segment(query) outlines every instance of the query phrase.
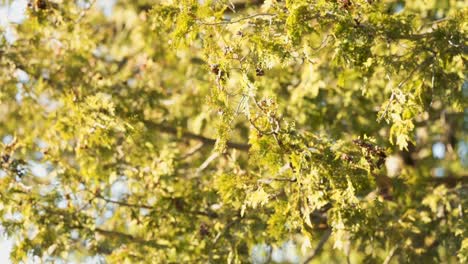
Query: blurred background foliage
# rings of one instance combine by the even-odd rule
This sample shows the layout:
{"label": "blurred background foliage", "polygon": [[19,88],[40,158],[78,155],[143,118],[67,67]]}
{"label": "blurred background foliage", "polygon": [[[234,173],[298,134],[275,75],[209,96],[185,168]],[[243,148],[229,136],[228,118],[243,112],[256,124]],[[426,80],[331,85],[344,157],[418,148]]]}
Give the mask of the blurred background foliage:
{"label": "blurred background foliage", "polygon": [[3,2],[0,8],[0,138],[0,223],[4,234],[14,243],[10,258],[15,262],[37,259],[56,262],[163,263],[432,263],[464,263],[468,262],[467,213],[468,128],[466,67],[467,41],[467,1],[319,0],[260,0],[106,1],[17,0]]}

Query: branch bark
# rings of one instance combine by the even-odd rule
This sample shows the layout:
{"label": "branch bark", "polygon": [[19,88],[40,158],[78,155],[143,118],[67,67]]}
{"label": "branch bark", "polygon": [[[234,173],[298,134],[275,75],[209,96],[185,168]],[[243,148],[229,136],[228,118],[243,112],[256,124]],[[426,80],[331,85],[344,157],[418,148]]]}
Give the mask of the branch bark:
{"label": "branch bark", "polygon": [[[180,136],[183,138],[195,140],[200,141],[206,145],[215,146],[216,140],[197,134],[187,131],[181,131]],[[152,129],[157,130],[163,133],[175,135],[180,135],[179,132],[176,128],[148,121],[145,121],[145,124],[148,129]],[[236,149],[242,151],[248,151],[250,147],[249,144],[233,142],[228,141],[226,146],[229,148]]]}
{"label": "branch bark", "polygon": [[313,251],[311,254],[303,263],[306,264],[312,261],[314,257],[315,257],[319,254],[330,237],[331,233],[331,229],[328,229],[324,235],[322,237],[317,246]]}
{"label": "branch bark", "polygon": [[200,21],[199,24],[202,25],[215,25],[232,24],[237,23],[242,21],[258,17],[262,16],[275,17],[276,15],[277,14],[262,13],[258,13],[260,14],[255,14],[251,15],[236,19],[231,20],[227,20],[216,22],[206,22]]}
{"label": "branch bark", "polygon": [[384,261],[383,264],[389,264],[393,257],[394,257],[395,253],[398,248],[398,246],[396,246],[392,248],[387,256]]}
{"label": "branch bark", "polygon": [[168,246],[157,243],[156,241],[148,240],[128,234],[125,233],[112,230],[107,230],[100,228],[95,228],[94,231],[102,235],[109,237],[127,241],[127,242],[136,243],[148,246],[153,248],[162,249],[168,248]]}
{"label": "branch bark", "polygon": [[[144,204],[137,204],[120,201],[107,198],[101,195],[95,195],[94,197],[102,200],[106,202],[107,203],[115,204],[121,206],[132,208],[145,209],[152,210],[156,209],[156,207]],[[191,211],[185,210],[187,211],[183,211],[183,213],[188,213],[188,214],[205,216],[215,218],[219,216],[215,212],[209,211]]]}
{"label": "branch bark", "polygon": [[459,184],[465,185],[468,184],[468,174],[463,174],[459,175],[449,175],[442,177],[437,177],[439,178],[434,177],[429,180],[435,184],[435,185],[439,185],[444,184],[448,186],[449,187],[454,187],[458,185]]}
{"label": "branch bark", "polygon": [[70,229],[77,229],[84,230],[91,233],[98,233],[104,236],[122,241],[122,243],[135,243],[148,246],[153,248],[160,249],[165,249],[169,247],[168,245],[161,244],[154,240],[147,240],[143,238],[122,232],[113,230],[108,230],[98,227],[92,228],[82,224],[79,218],[80,212],[69,212],[66,210],[57,208],[43,207],[49,215],[55,215],[60,216],[60,220],[56,223],[57,225],[62,223]]}

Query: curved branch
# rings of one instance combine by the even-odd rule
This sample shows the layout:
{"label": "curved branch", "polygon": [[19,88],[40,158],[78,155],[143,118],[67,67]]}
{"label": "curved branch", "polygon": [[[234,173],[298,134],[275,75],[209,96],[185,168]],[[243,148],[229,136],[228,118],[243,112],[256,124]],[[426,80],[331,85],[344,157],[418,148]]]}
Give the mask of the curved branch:
{"label": "curved branch", "polygon": [[[103,200],[107,203],[115,204],[120,206],[132,208],[143,209],[154,210],[156,207],[144,204],[138,204],[130,203],[122,201],[110,199],[105,197],[101,195],[97,195],[93,197]],[[184,211],[184,213],[189,213],[187,214],[206,216],[215,218],[219,216],[215,212],[209,211]]]}
{"label": "curved branch", "polygon": [[117,231],[112,230],[108,230],[100,228],[95,228],[94,231],[100,234],[108,237],[115,238],[123,240],[134,243],[136,243],[148,246],[153,248],[162,249],[168,248],[168,246],[166,245],[160,244],[155,241],[151,240],[146,240],[142,238],[138,237],[125,233]]}
{"label": "curved branch", "polygon": [[386,258],[385,259],[383,263],[384,264],[389,264],[393,257],[394,257],[395,253],[398,248],[398,246],[394,246],[390,251]]}
{"label": "curved branch", "polygon": [[257,17],[264,16],[275,17],[276,15],[277,14],[263,13],[258,13],[260,14],[255,14],[243,17],[238,19],[232,20],[228,20],[217,22],[204,22],[200,21],[199,24],[202,25],[215,25],[232,24],[237,23],[246,20],[251,19]]}
{"label": "curved branch", "polygon": [[313,260],[313,258],[317,256],[319,254],[330,237],[331,233],[331,229],[328,229],[324,235],[322,237],[317,246],[313,251],[311,254],[303,263],[306,264]]}
{"label": "curved branch", "polygon": [[[145,121],[145,124],[147,128],[157,130],[164,133],[176,135],[179,135],[183,138],[191,139],[199,141],[207,145],[215,146],[216,140],[201,135],[186,131],[183,131],[179,134],[179,132],[176,127],[171,127],[156,123],[149,121]],[[227,145],[228,148],[231,148],[243,151],[248,151],[251,145],[243,143],[231,142],[228,141],[226,145]]]}

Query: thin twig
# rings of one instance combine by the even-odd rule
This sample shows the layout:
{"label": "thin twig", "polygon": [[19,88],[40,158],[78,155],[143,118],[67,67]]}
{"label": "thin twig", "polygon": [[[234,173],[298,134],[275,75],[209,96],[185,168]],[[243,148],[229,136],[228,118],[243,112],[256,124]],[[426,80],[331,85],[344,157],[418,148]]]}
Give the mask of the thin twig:
{"label": "thin twig", "polygon": [[313,54],[317,54],[318,52],[319,51],[326,46],[327,43],[328,45],[328,40],[331,36],[329,33],[322,41],[320,45],[316,48],[312,47],[310,48],[314,51]]}
{"label": "thin twig", "polygon": [[215,152],[204,161],[196,171],[196,174],[198,174],[208,167],[210,163],[214,160],[220,155],[219,152]]}
{"label": "thin twig", "polygon": [[117,231],[112,230],[108,230],[100,228],[96,228],[92,231],[94,231],[102,235],[107,236],[111,238],[116,238],[133,243],[136,243],[148,246],[153,248],[162,249],[168,248],[168,246],[163,244],[160,244],[154,240],[148,240],[129,234]]}
{"label": "thin twig", "polygon": [[312,252],[311,255],[302,263],[306,264],[312,261],[314,257],[315,257],[319,254],[330,237],[331,233],[331,229],[328,229],[322,237],[317,246]]}
{"label": "thin twig", "polygon": [[243,17],[236,20],[229,20],[217,22],[205,22],[199,21],[199,24],[202,25],[215,25],[232,24],[237,23],[242,21],[257,17],[264,16],[275,17],[276,15],[277,14],[263,13],[258,13],[260,14],[256,14]]}
{"label": "thin twig", "polygon": [[[183,138],[191,139],[200,141],[204,143],[206,145],[211,145],[211,146],[216,144],[216,140],[197,134],[186,131],[179,132],[177,128],[164,125],[156,123],[149,121],[145,121],[145,125],[146,125],[148,129],[153,129],[157,130],[161,132],[175,135],[179,135]],[[243,151],[248,151],[250,147],[250,145],[241,143],[233,142],[228,141],[226,144],[228,148],[231,148]]]}
{"label": "thin twig", "polygon": [[414,68],[408,75],[405,79],[400,82],[396,88],[397,89],[393,89],[388,103],[383,113],[378,117],[377,122],[380,122],[383,117],[386,116],[389,109],[390,104],[391,105],[395,98],[395,91],[397,91],[401,89],[409,80],[411,80],[415,73],[420,69],[424,67],[433,59],[435,58],[431,57],[429,58],[428,58],[422,63],[417,67]]}
{"label": "thin twig", "polygon": [[94,4],[95,4],[96,0],[93,0],[89,2],[89,6],[84,8],[82,12],[81,12],[79,17],[75,20],[75,24],[78,24],[85,16],[87,12],[91,9]]}
{"label": "thin twig", "polygon": [[436,24],[448,21],[450,19],[449,17],[445,17],[443,18],[429,22],[426,24],[431,25]]}
{"label": "thin twig", "polygon": [[390,251],[383,263],[384,264],[389,264],[391,260],[395,254],[395,253],[398,248],[398,246],[394,246]]}
{"label": "thin twig", "polygon": [[217,234],[213,241],[213,245],[215,245],[221,237],[223,234],[227,233],[232,226],[237,223],[242,219],[240,218],[234,218],[231,222],[227,223],[223,229]]}
{"label": "thin twig", "polygon": [[[120,201],[107,198],[100,195],[95,197],[96,198],[100,199],[108,203],[116,204],[121,206],[133,208],[141,208],[150,210],[154,210],[156,207],[148,205],[142,204],[136,204]],[[215,212],[207,211],[184,211],[184,213],[188,213],[189,214],[206,216],[211,217],[218,217],[218,216]]]}
{"label": "thin twig", "polygon": [[391,94],[391,95],[384,111],[377,119],[377,122],[380,122],[385,115],[386,117],[387,111],[388,113],[389,108],[393,101],[395,96],[395,92],[393,90]]}
{"label": "thin twig", "polygon": [[64,219],[64,216],[70,216],[72,217],[67,219],[72,219],[79,224],[75,224],[66,221],[60,223],[72,229],[79,229],[84,230],[90,233],[98,233],[107,237],[120,240],[123,242],[136,243],[148,246],[159,249],[169,248],[167,245],[161,244],[154,240],[147,240],[141,237],[126,233],[114,230],[102,229],[104,228],[87,226],[82,224],[79,217],[81,212],[75,212],[71,213],[65,209],[61,209],[48,207],[42,207],[49,215],[55,215],[62,216],[61,219]]}
{"label": "thin twig", "polygon": [[250,119],[248,119],[250,123],[255,129],[256,131],[257,129],[257,132],[262,134],[265,135],[270,135],[275,134],[275,131],[271,130],[273,131],[265,131],[261,130],[258,126],[256,126],[254,122],[257,120],[253,121]]}
{"label": "thin twig", "polygon": [[116,204],[119,205],[127,207],[131,207],[149,209],[154,209],[154,207],[148,205],[136,204],[129,203],[121,201],[109,199],[110,198],[106,198],[100,195],[95,197],[98,198],[108,203]]}
{"label": "thin twig", "polygon": [[182,160],[187,158],[193,155],[203,148],[205,143],[201,142],[198,144],[186,153],[180,157],[179,156],[178,160]]}
{"label": "thin twig", "polygon": [[289,182],[293,183],[298,181],[297,180],[296,178],[262,178],[264,179],[259,179],[258,182],[262,183],[269,184],[274,181],[285,182]]}

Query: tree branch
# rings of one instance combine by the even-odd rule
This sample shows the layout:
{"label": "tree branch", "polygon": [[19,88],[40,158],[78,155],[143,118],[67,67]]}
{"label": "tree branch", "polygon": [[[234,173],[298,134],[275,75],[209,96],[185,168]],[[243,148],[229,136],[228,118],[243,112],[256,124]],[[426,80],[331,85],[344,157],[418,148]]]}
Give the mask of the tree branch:
{"label": "tree branch", "polygon": [[104,236],[116,238],[130,242],[137,243],[149,246],[154,248],[163,249],[168,248],[168,246],[157,243],[156,241],[148,240],[125,233],[111,230],[107,230],[100,228],[95,228],[94,231]]}
{"label": "tree branch", "polygon": [[430,182],[432,182],[436,185],[446,184],[448,187],[454,187],[458,185],[456,184],[461,184],[463,185],[468,184],[468,175],[466,174],[463,174],[459,175],[449,175],[442,177],[436,177],[430,178]]}
{"label": "tree branch", "polygon": [[[143,204],[137,204],[120,201],[107,198],[101,195],[94,196],[94,197],[102,200],[108,203],[114,204],[126,207],[153,210],[157,207]],[[211,217],[218,217],[218,216],[215,212],[207,211],[183,211],[183,213],[186,213],[194,215],[199,215]]]}
{"label": "tree branch", "polygon": [[[183,138],[191,139],[199,141],[205,144],[205,145],[209,145],[214,146],[216,142],[216,140],[201,135],[186,131],[181,131],[180,136]],[[145,121],[145,124],[148,129],[152,129],[157,130],[164,133],[176,135],[179,135],[179,132],[176,128],[167,126],[149,121]],[[250,147],[250,145],[242,143],[232,142],[227,142],[227,147],[243,151],[248,151]]]}
{"label": "tree branch", "polygon": [[258,13],[260,14],[255,14],[243,17],[238,19],[232,20],[226,20],[218,22],[206,22],[200,21],[199,24],[202,25],[215,25],[232,24],[237,23],[242,21],[257,17],[264,16],[275,17],[276,15],[277,14],[262,13]]}
{"label": "tree branch", "polygon": [[398,246],[394,246],[390,251],[386,258],[385,259],[383,263],[384,264],[389,264],[395,253],[398,248]]}
{"label": "tree branch", "polygon": [[238,217],[236,217],[226,224],[222,230],[217,234],[213,241],[213,244],[214,246],[225,233],[229,232],[229,229],[234,225],[240,222],[242,219]]}
{"label": "tree branch", "polygon": [[322,237],[317,246],[313,251],[311,254],[303,263],[306,264],[313,260],[313,258],[317,256],[321,251],[328,240],[331,234],[331,229],[328,229],[324,235]]}
{"label": "tree branch", "polygon": [[121,242],[132,243],[136,243],[144,245],[158,249],[164,249],[169,247],[166,245],[160,244],[153,240],[149,240],[129,234],[123,232],[112,230],[108,230],[97,227],[93,228],[83,225],[79,219],[80,212],[69,212],[63,209],[46,207],[43,207],[44,211],[45,209],[49,215],[58,215],[61,222],[57,222],[56,224],[62,223],[67,226],[71,229],[79,229],[84,230],[91,233],[98,233],[102,235],[116,239],[124,240]]}
{"label": "tree branch", "polygon": [[400,90],[406,83],[412,79],[415,73],[427,66],[427,64],[428,64],[434,60],[434,58],[433,57],[429,57],[422,63],[416,67],[409,73],[407,77],[400,82],[396,88],[397,89],[392,89],[391,95],[387,105],[385,109],[382,113],[377,119],[377,122],[380,122],[387,114],[390,106],[394,100],[396,95],[395,92],[398,91],[400,92]]}
{"label": "tree branch", "polygon": [[95,197],[100,199],[108,203],[116,204],[121,206],[138,208],[149,209],[155,209],[151,206],[142,204],[133,204],[121,201],[109,199],[104,197],[100,195],[99,196],[95,196]]}
{"label": "tree branch", "polygon": [[186,153],[177,159],[179,160],[183,160],[193,155],[203,148],[204,146],[203,142],[201,142],[193,148],[191,149]]}

